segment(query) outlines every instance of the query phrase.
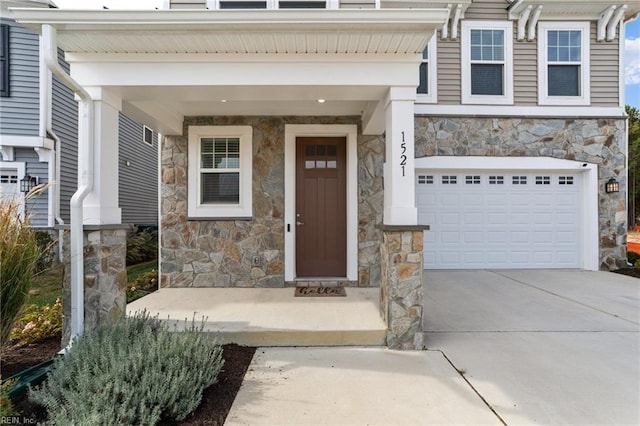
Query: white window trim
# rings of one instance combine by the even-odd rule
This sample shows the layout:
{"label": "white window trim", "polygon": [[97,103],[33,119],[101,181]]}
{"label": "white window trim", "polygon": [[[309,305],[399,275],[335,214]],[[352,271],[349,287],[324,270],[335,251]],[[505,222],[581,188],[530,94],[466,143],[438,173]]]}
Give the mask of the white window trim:
{"label": "white window trim", "polygon": [[[538,22],[538,73],[539,78],[538,93],[538,105],[590,105],[590,22]],[[548,96],[547,92],[548,86],[547,38],[547,30],[582,30],[581,45],[581,79],[580,96]]]}
{"label": "white window trim", "polygon": [[[514,103],[513,82],[513,22],[509,21],[494,21],[462,20],[461,47],[461,90],[462,88],[461,101],[464,104],[489,104],[494,105],[507,104],[511,105]],[[470,43],[470,31],[474,29],[504,30],[504,95],[471,95],[471,66]]]}
{"label": "white window trim", "polygon": [[[252,212],[252,126],[188,126],[188,218],[216,218],[220,219],[245,218],[252,218]],[[240,199],[238,205],[220,204],[200,204],[200,183],[200,139],[205,137],[240,137]]]}
{"label": "white window trim", "polygon": [[427,82],[428,90],[428,94],[421,93],[417,93],[416,98],[416,103],[437,103],[437,36],[435,30],[434,33],[427,45],[428,51],[428,68],[429,78]]}
{"label": "white window trim", "polygon": [[[145,125],[143,125],[143,129],[142,136],[143,142],[147,144],[148,145],[153,146],[153,129],[152,129]],[[146,138],[146,136],[147,130],[151,131],[151,141],[147,141]]]}

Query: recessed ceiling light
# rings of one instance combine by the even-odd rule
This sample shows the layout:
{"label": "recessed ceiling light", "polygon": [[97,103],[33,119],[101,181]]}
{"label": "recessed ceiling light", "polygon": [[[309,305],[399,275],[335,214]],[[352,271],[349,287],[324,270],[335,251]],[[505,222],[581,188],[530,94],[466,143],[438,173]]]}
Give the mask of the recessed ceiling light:
{"label": "recessed ceiling light", "polygon": [[320,103],[325,103],[325,99],[318,99],[317,102]]}
{"label": "recessed ceiling light", "polygon": [[219,102],[225,103],[228,101],[225,99],[223,99]]}

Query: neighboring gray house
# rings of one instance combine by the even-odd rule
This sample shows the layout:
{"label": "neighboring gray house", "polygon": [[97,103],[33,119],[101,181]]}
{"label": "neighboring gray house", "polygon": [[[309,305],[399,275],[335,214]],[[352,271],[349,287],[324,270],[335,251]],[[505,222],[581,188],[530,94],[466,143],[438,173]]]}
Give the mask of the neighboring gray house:
{"label": "neighboring gray house", "polygon": [[[43,228],[69,222],[70,214],[69,202],[77,187],[78,106],[72,92],[51,75],[42,61],[40,53],[40,36],[15,22],[8,11],[8,7],[56,7],[45,0],[3,1],[0,24],[0,38],[2,69],[1,77],[0,118],[0,198],[20,194],[20,181],[26,176],[34,178],[38,184],[54,183],[46,192],[26,201],[25,211],[30,214],[33,226]],[[120,112],[119,123],[119,160],[118,165],[119,189],[119,201],[122,212],[122,222],[126,224],[157,225],[158,221],[158,163],[158,134]],[[69,66],[64,60],[64,53],[60,49],[59,56],[61,65],[68,71]]]}

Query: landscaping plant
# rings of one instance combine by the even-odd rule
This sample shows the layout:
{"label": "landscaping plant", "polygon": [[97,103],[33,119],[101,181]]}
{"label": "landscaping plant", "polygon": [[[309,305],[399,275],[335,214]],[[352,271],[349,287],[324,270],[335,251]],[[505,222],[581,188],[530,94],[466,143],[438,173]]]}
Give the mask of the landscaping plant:
{"label": "landscaping plant", "polygon": [[47,337],[53,336],[62,331],[62,327],[63,309],[61,299],[58,298],[52,306],[39,306],[35,304],[31,304],[26,307],[22,314],[16,322],[10,337],[21,344],[38,341]]}
{"label": "landscaping plant", "polygon": [[30,398],[46,408],[51,424],[108,425],[121,424],[154,425],[161,421],[182,421],[199,406],[204,390],[215,382],[223,363],[221,346],[210,340],[200,326],[185,324],[185,331],[176,332],[144,312],[131,317],[104,324],[76,339],[66,355],[56,360],[55,368],[46,381],[40,388],[30,390]]}
{"label": "landscaping plant", "polygon": [[129,266],[152,260],[157,259],[158,235],[157,231],[150,228],[139,230],[138,228],[134,228],[127,237],[127,243],[126,264]]}
{"label": "landscaping plant", "polygon": [[130,303],[148,294],[158,290],[158,270],[153,269],[140,275],[133,281],[128,283],[127,288],[127,303]]}
{"label": "landscaping plant", "polygon": [[20,313],[28,296],[28,291],[34,279],[38,263],[40,259],[38,245],[35,233],[29,225],[29,218],[21,218],[18,200],[0,200],[0,319],[0,350],[7,342],[14,324]]}

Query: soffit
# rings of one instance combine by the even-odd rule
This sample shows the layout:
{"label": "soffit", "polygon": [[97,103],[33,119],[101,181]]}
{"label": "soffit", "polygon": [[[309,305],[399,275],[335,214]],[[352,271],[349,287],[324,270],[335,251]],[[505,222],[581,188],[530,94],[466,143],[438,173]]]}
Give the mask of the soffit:
{"label": "soffit", "polygon": [[217,54],[239,53],[244,54],[381,54],[402,55],[420,53],[435,29],[442,26],[448,15],[447,9],[434,9],[388,10],[379,9],[365,10],[178,10],[128,11],[107,10],[77,11],[62,10],[12,9],[16,19],[23,25],[38,32],[42,24],[50,24],[57,29],[59,47],[69,53],[114,54],[174,54],[178,53]]}

